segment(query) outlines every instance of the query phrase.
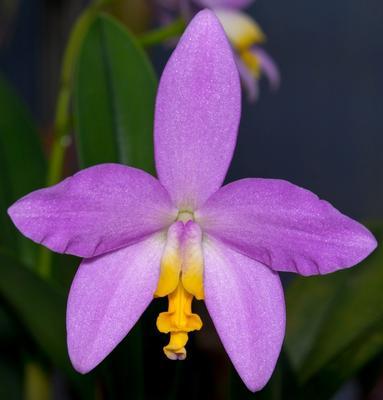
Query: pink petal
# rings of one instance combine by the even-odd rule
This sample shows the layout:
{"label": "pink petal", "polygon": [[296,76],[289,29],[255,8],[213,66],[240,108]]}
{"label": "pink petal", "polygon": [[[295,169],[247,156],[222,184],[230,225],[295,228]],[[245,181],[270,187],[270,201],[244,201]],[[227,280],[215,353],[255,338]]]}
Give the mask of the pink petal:
{"label": "pink petal", "polygon": [[240,116],[240,87],[238,73],[230,46],[219,22],[211,11],[205,10],[197,14],[186,30],[165,68],[158,90],[155,118],[155,153],[157,172],[161,182],[169,192],[176,205],[182,209],[193,209],[204,202],[222,184],[234,150]]}
{"label": "pink petal", "polygon": [[281,79],[280,74],[278,67],[275,62],[271,57],[266,51],[259,47],[253,47],[252,52],[260,59],[261,69],[262,73],[268,78],[269,83],[272,90],[276,90],[279,88]]}
{"label": "pink petal", "polygon": [[368,230],[357,222],[339,212],[327,202],[319,199],[314,193],[282,180],[260,179],[244,179],[225,186],[212,196],[196,216],[198,221],[207,232],[221,239],[241,252],[267,265],[275,270],[295,272],[305,275],[324,274],[355,265],[369,255],[376,248],[376,240]]}
{"label": "pink petal", "polygon": [[161,229],[172,222],[176,215],[166,191],[156,179],[143,171],[117,164],[102,164],[84,170],[54,186],[30,193],[12,205],[8,212],[16,226],[25,236],[44,245],[54,251],[85,257],[92,257],[130,244],[139,240],[143,237]]}
{"label": "pink petal", "polygon": [[238,69],[242,84],[248,96],[248,100],[251,102],[257,101],[259,96],[259,83],[258,81],[238,56],[237,55],[236,60]]}
{"label": "pink petal", "polygon": [[253,391],[261,390],[268,381],[272,374],[280,352],[285,332],[285,308],[283,290],[278,275],[265,266],[230,249],[212,238],[208,238],[204,245],[205,267],[204,280],[205,300],[207,308],[227,353],[238,373],[248,388]]}
{"label": "pink petal", "polygon": [[160,259],[164,244],[164,240],[160,235],[155,235],[139,243],[102,256],[83,261],[73,281],[68,300],[67,311],[67,339],[70,358],[75,369],[82,373],[87,373],[101,362],[129,332],[152,299],[159,277]]}

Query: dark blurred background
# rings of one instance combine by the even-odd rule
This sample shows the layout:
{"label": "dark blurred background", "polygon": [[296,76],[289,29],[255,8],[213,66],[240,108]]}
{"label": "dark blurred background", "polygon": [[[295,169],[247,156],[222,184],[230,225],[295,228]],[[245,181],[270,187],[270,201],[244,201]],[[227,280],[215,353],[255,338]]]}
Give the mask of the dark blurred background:
{"label": "dark blurred background", "polygon": [[[383,88],[383,2],[379,0],[326,0],[322,1],[292,0],[288,1],[259,0],[248,10],[268,35],[267,48],[281,69],[282,84],[278,92],[270,93],[266,82],[261,81],[261,96],[256,104],[250,104],[244,99],[241,129],[235,158],[230,171],[229,180],[250,176],[283,178],[312,190],[352,216],[367,219],[383,217],[383,179],[382,156],[383,134],[382,124],[383,106],[382,96]],[[3,31],[0,53],[0,70],[10,80],[27,103],[44,132],[49,132],[58,86],[59,67],[63,49],[72,23],[87,2],[68,0],[1,0],[14,10],[1,27]],[[156,48],[153,52],[155,65],[160,73],[170,51]]]}

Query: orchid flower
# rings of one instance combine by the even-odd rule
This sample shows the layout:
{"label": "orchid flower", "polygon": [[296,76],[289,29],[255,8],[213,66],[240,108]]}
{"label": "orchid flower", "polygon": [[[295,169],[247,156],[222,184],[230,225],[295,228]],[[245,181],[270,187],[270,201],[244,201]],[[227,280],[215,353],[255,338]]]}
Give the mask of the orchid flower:
{"label": "orchid flower", "polygon": [[274,61],[261,46],[265,42],[266,37],[258,24],[247,14],[240,11],[220,8],[217,8],[213,10],[220,21],[235,51],[235,57],[243,85],[247,92],[250,101],[257,100],[259,93],[259,82],[262,76],[267,77],[272,90],[277,90],[280,84],[280,74],[277,66]]}
{"label": "orchid flower", "polygon": [[268,80],[272,90],[278,90],[280,83],[280,75],[278,67],[270,55],[260,46],[266,42],[266,37],[261,28],[253,18],[247,14],[241,11],[241,9],[250,5],[254,0],[157,0],[157,3],[160,7],[160,13],[162,21],[169,23],[172,14],[177,10],[186,20],[190,20],[195,13],[202,7],[206,7],[211,8],[219,19],[225,31],[234,50],[236,60],[242,83],[246,91],[250,101],[254,101],[258,99],[259,93],[259,81],[264,75]]}
{"label": "orchid flower", "polygon": [[259,391],[269,380],[279,355],[285,331],[285,310],[284,297],[278,271],[289,271],[305,275],[324,274],[354,265],[367,256],[376,246],[376,241],[368,230],[310,192],[283,180],[261,179],[243,179],[221,187],[234,151],[240,117],[241,98],[239,77],[232,51],[222,27],[213,12],[204,9],[191,21],[165,68],[159,86],[156,102],[154,136],[157,179],[143,171],[119,164],[102,164],[85,169],[52,187],[35,191],[18,200],[8,211],[13,221],[24,235],[56,252],[84,257],[70,289],[67,307],[67,339],[70,358],[76,371],[87,373],[102,361],[127,334],[153,299],[168,296],[168,310],[157,317],[157,328],[170,336],[164,352],[170,360],[183,360],[186,356],[188,333],[201,329],[202,321],[192,310],[192,299],[204,300],[218,334],[234,366],[249,389]]}

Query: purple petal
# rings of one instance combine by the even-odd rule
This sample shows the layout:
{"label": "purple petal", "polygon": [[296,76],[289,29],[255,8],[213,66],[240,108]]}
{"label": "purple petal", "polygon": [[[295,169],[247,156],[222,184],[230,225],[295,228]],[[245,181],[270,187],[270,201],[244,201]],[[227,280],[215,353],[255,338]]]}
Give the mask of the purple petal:
{"label": "purple petal", "polygon": [[227,8],[240,9],[244,8],[248,6],[254,2],[254,0],[194,0],[196,4],[197,4],[203,7],[214,8]]}
{"label": "purple petal", "polygon": [[248,96],[248,100],[251,102],[255,102],[259,96],[259,85],[258,81],[237,55],[236,60],[238,69],[242,84]]}
{"label": "purple petal", "polygon": [[205,268],[204,277],[205,302],[210,315],[223,344],[238,373],[248,388],[253,391],[257,391],[263,388],[271,376],[280,352],[285,330],[285,308],[283,291],[278,274],[256,261],[231,250],[222,244],[209,238],[204,245]]}
{"label": "purple petal", "polygon": [[70,358],[75,369],[82,373],[87,373],[101,362],[127,334],[151,301],[159,278],[160,259],[164,244],[164,239],[157,234],[147,239],[129,247],[118,250],[102,256],[83,261],[75,276],[69,295],[67,309],[67,339]]}
{"label": "purple petal", "polygon": [[241,252],[267,265],[275,270],[295,272],[305,275],[324,274],[340,269],[350,267],[361,261],[376,248],[376,240],[368,230],[357,222],[339,212],[327,202],[319,199],[314,193],[282,180],[260,179],[244,179],[225,186],[212,196],[196,215],[197,220],[206,231],[221,239]]}
{"label": "purple petal", "polygon": [[157,180],[145,172],[132,168],[116,164],[102,164],[84,170],[54,186],[30,193],[12,205],[8,212],[16,226],[25,236],[44,245],[54,251],[85,257],[91,257],[126,246],[139,240],[143,237],[163,228],[174,220],[176,213],[165,190]]}
{"label": "purple petal", "polygon": [[270,57],[266,51],[259,47],[253,47],[252,51],[258,58],[260,60],[261,68],[262,73],[267,77],[271,88],[274,90],[278,89],[280,85],[280,79],[281,81],[279,70],[274,60]]}
{"label": "purple petal", "polygon": [[197,14],[189,25],[172,55],[163,73],[158,90],[155,118],[155,152],[157,172],[161,182],[169,192],[176,205],[181,209],[193,209],[205,201],[222,184],[234,150],[240,116],[240,87],[238,73],[230,46],[219,22],[211,11],[205,10]]}

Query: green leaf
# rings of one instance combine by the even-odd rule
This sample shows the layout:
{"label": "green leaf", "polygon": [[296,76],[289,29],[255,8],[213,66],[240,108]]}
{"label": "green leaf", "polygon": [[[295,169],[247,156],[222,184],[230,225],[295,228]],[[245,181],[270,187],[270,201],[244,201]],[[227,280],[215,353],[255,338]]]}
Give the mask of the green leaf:
{"label": "green leaf", "polygon": [[[292,285],[286,290],[286,300],[288,316],[288,321],[286,337],[286,346],[290,359],[296,370],[302,384],[311,385],[318,395],[318,387],[327,390],[326,396],[352,376],[368,362],[383,350],[383,247],[378,247],[374,254],[355,268],[322,277],[296,278]],[[375,233],[381,243],[382,236],[381,232]]]}
{"label": "green leaf", "polygon": [[69,361],[66,345],[66,334],[65,321],[66,299],[65,295],[46,281],[41,278],[31,270],[26,268],[11,256],[0,252],[0,295],[10,308],[39,348],[52,363],[62,371],[83,394],[90,392],[90,377],[83,377],[75,372]]}
{"label": "green leaf", "polygon": [[37,131],[29,113],[23,104],[6,82],[0,76],[0,188],[0,243],[4,246],[9,247],[16,251],[20,251],[22,259],[29,264],[33,264],[34,257],[36,252],[36,245],[24,238],[16,231],[6,213],[7,208],[20,197],[44,185],[45,173],[45,162]]}
{"label": "green leaf", "polygon": [[3,348],[8,348],[15,338],[17,339],[17,328],[14,323],[14,322],[2,303],[0,303],[0,353]]}
{"label": "green leaf", "polygon": [[316,399],[320,400],[325,398],[329,398],[347,381],[378,356],[382,354],[383,346],[383,321],[373,328],[371,332],[367,332],[341,352],[335,357],[328,362],[305,382],[301,389],[302,399],[310,398],[314,400]]}
{"label": "green leaf", "polygon": [[77,143],[80,162],[83,167],[105,162],[120,162],[152,172],[154,170],[153,163],[153,117],[156,88],[156,80],[154,72],[147,57],[132,35],[127,32],[121,25],[111,18],[106,16],[98,16],[90,28],[84,40],[78,59],[74,89],[74,108]]}
{"label": "green leaf", "polygon": [[[112,18],[101,15],[94,20],[83,42],[78,58],[74,83],[74,112],[77,146],[80,165],[84,167],[106,162],[119,162],[154,173],[153,150],[153,122],[154,106],[157,82],[153,69],[145,53],[131,34]],[[115,363],[113,368],[119,368],[118,372],[109,367],[110,375],[120,376],[122,369],[126,377],[122,381],[135,399],[143,398],[142,340],[139,323],[120,346],[113,358],[115,360],[124,358],[123,364]]]}
{"label": "green leaf", "polygon": [[66,350],[65,331],[65,311],[66,303],[65,296],[45,281],[40,278],[34,273],[26,268],[13,258],[0,252],[0,294],[12,308],[17,316],[26,327],[41,348],[56,364],[65,368],[69,368],[69,362]]}
{"label": "green leaf", "polygon": [[344,283],[344,276],[342,272],[338,272],[331,275],[308,277],[295,277],[293,281],[288,285],[285,295],[286,299],[287,317],[286,335],[285,342],[290,361],[293,367],[297,370],[301,368],[303,363],[315,344],[319,330],[327,317],[329,312],[333,306],[336,297],[341,287]]}
{"label": "green leaf", "polygon": [[10,361],[2,359],[0,361],[0,398],[8,400],[23,400],[22,380],[22,376],[17,366],[13,365],[15,364]]}

